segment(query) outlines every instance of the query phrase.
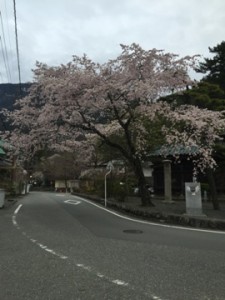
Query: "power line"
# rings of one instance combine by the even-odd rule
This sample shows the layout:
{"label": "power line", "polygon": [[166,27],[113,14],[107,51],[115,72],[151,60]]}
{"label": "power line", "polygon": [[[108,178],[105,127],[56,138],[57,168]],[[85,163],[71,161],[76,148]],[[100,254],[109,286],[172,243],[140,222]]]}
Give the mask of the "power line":
{"label": "power line", "polygon": [[[5,3],[5,17],[7,30],[8,38],[9,52],[12,56],[13,51],[12,50],[11,37],[10,39],[11,34],[10,36],[9,24],[8,11],[6,1],[8,0],[5,0],[4,5]],[[10,58],[9,63],[12,71],[12,62]]]}
{"label": "power line", "polygon": [[8,73],[10,80],[10,82],[12,82],[10,69],[9,67],[9,63],[7,50],[5,36],[4,32],[4,28],[2,16],[1,11],[0,12],[1,24],[3,36],[3,40],[5,52],[6,64],[6,65],[8,69]]}
{"label": "power line", "polygon": [[1,71],[0,74],[1,82],[3,82],[3,77]]}
{"label": "power line", "polygon": [[6,0],[5,1],[5,6],[6,20],[7,27],[8,37],[9,45],[11,53],[12,52],[11,39],[10,40],[9,26],[8,17],[8,13],[7,9]]}
{"label": "power line", "polygon": [[19,52],[18,39],[17,24],[16,9],[16,2],[17,1],[13,0],[14,6],[14,11],[15,27],[15,31],[16,45],[17,59],[18,69],[19,81],[20,89],[20,93],[22,92],[21,85],[21,78],[20,65]]}
{"label": "power line", "polygon": [[4,64],[5,65],[6,73],[8,81],[9,83],[9,74],[8,70],[5,56],[3,46],[1,35],[0,36],[0,40],[2,53]]}

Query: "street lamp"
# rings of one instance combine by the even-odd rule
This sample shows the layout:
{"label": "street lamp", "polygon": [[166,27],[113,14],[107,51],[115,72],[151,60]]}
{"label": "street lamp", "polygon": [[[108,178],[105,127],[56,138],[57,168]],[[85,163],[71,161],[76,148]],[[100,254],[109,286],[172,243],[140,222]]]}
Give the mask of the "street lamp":
{"label": "street lamp", "polygon": [[106,170],[108,170],[108,171],[105,175],[105,208],[107,205],[107,176],[111,173],[114,168],[114,167],[111,161],[107,164]]}

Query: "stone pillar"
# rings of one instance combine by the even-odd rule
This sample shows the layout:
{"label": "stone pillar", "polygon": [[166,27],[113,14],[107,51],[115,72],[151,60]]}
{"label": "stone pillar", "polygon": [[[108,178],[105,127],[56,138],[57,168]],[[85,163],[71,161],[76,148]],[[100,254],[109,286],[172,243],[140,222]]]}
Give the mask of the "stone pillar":
{"label": "stone pillar", "polygon": [[163,160],[164,168],[164,202],[168,203],[172,203],[172,194],[171,177],[171,161],[169,160]]}
{"label": "stone pillar", "polygon": [[185,185],[186,211],[186,215],[197,216],[205,216],[202,211],[202,205],[201,192],[201,188],[200,183],[196,182],[186,182]]}

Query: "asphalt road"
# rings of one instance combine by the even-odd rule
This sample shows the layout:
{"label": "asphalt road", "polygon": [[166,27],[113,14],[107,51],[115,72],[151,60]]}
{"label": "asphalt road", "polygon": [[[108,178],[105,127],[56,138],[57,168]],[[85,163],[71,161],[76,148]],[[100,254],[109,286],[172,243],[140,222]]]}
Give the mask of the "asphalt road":
{"label": "asphalt road", "polygon": [[143,300],[147,299],[162,300],[225,300],[225,233],[171,227],[132,220],[128,217],[119,216],[78,197],[62,194],[32,192],[10,208],[0,210],[0,300],[77,300],[132,299]]}

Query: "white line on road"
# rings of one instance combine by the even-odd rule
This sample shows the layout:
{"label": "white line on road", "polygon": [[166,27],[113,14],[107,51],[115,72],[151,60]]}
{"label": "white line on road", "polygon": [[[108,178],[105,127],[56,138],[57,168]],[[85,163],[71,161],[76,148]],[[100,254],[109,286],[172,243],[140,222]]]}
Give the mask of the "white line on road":
{"label": "white line on road", "polygon": [[117,279],[115,280],[112,281],[112,282],[118,285],[124,286],[128,286],[128,283],[125,282]]}
{"label": "white line on road", "polygon": [[13,224],[17,227],[18,226],[15,215],[13,217],[12,215],[12,220]]}
{"label": "white line on road", "polygon": [[12,221],[14,226],[18,229],[20,229],[20,228],[16,220],[16,216],[21,208],[22,206],[22,204],[20,204],[16,209],[14,212],[14,215],[12,217]]}
{"label": "white line on road", "polygon": [[[98,277],[104,280],[106,280],[111,283],[121,286],[130,288],[131,290],[135,290],[135,288],[133,287],[128,283],[124,281],[117,279],[113,279],[107,276],[102,274],[103,273],[96,272],[90,267],[83,264],[77,263],[76,266],[91,273],[94,273]],[[146,293],[142,291],[142,293],[149,297],[150,297],[155,300],[165,300],[167,299],[163,299],[153,294]]]}
{"label": "white line on road", "polygon": [[69,204],[76,205],[77,205],[81,203],[81,201],[76,200],[72,199],[74,200],[70,199],[69,200],[65,200],[64,202]]}
{"label": "white line on road", "polygon": [[30,238],[29,239],[30,241],[41,248],[42,249],[49,253],[58,257],[65,260],[66,259],[68,259],[68,257],[59,253],[58,253],[55,251],[49,248],[45,245],[42,245],[44,244],[38,242],[37,240]]}
{"label": "white line on road", "polygon": [[[78,264],[77,262],[76,266],[83,269],[84,270],[89,272],[102,279],[104,279],[114,284],[121,286],[128,287],[134,290],[136,290],[134,288],[130,286],[130,284],[124,281],[117,279],[113,279],[107,276],[95,271],[89,266],[87,266],[83,264]],[[37,240],[32,238],[24,231],[21,233],[27,238],[34,244],[39,247],[43,250],[47,252],[64,260],[69,258],[69,257],[56,252],[52,249],[48,248],[47,246],[43,244],[38,242]],[[14,214],[12,217],[13,226],[14,224],[18,230],[20,228],[16,220],[16,216],[23,205],[21,203],[14,212]],[[81,201],[75,200],[66,200],[68,201],[63,201],[70,204],[74,204],[76,205],[81,203]],[[153,297],[153,299],[162,300],[162,299],[152,294],[147,296]],[[87,201],[87,202],[92,204],[91,202]],[[83,199],[82,199],[82,200],[86,201]]]}
{"label": "white line on road", "polygon": [[14,213],[14,215],[18,214],[19,211],[22,206],[22,204],[20,204],[17,208]]}
{"label": "white line on road", "polygon": [[[67,259],[68,257],[59,253],[58,253],[51,249],[47,247],[47,246],[40,243],[36,240],[29,237],[25,231],[23,231],[22,234],[27,237],[30,241],[38,246],[42,249],[49,253],[58,257],[62,259]],[[22,204],[20,204],[14,212],[14,215],[12,217],[12,221],[14,226],[18,229],[20,229],[20,228],[16,220],[16,216],[21,208],[22,206]]]}
{"label": "white line on road", "polygon": [[73,196],[83,201],[101,209],[109,213],[124,219],[138,223],[140,223],[154,226],[163,227],[174,229],[177,229],[190,231],[194,231],[206,233],[213,233],[225,235],[225,232],[221,231],[213,230],[202,229],[194,228],[183,227],[174,225],[168,225],[155,223],[148,221],[141,220],[135,219],[122,215],[110,210],[103,207],[88,200],[78,196]]}
{"label": "white line on road", "polygon": [[[112,283],[122,286],[128,286],[129,284],[121,280],[117,279],[114,280],[109,278],[109,277],[97,272],[95,275],[96,275],[100,278],[105,279],[111,282]],[[90,272],[93,272],[92,268],[88,266],[86,266],[83,264],[76,264],[76,266]]]}

